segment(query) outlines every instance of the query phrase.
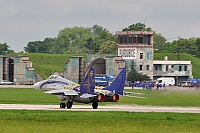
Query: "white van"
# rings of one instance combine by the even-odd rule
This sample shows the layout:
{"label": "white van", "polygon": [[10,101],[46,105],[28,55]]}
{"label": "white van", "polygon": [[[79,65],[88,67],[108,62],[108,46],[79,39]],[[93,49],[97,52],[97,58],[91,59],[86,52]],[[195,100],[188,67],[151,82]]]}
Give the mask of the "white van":
{"label": "white van", "polygon": [[156,84],[158,84],[158,83],[163,85],[161,86],[165,85],[166,86],[170,85],[168,86],[174,86],[175,84],[175,79],[172,77],[160,77],[162,78],[158,78],[156,81]]}

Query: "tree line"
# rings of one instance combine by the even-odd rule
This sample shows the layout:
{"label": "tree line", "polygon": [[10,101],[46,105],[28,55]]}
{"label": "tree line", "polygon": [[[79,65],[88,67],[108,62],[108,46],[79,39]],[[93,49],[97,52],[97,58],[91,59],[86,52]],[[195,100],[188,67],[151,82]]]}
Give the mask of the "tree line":
{"label": "tree line", "polygon": [[[42,41],[37,41],[29,42],[26,47],[24,47],[25,52],[32,53],[38,53],[61,54],[83,53],[90,54],[116,54],[117,48],[117,36],[112,34],[106,29],[100,26],[96,25],[94,25],[94,26],[90,28],[80,27],[65,28],[58,33],[57,37],[53,38],[46,38]],[[154,33],[153,40],[154,38],[154,51],[157,52],[164,53],[162,52],[169,53],[177,53],[177,52],[190,54],[198,58],[200,58],[200,45],[200,38],[195,38],[195,37],[187,39],[185,38],[178,38],[172,42],[168,42],[166,38],[161,35],[163,34],[158,33]],[[122,31],[138,31],[145,30],[149,31],[152,30],[151,27],[146,27],[146,24],[136,23],[124,28]]]}
{"label": "tree line", "polygon": [[[57,37],[51,38],[46,38],[42,41],[36,41],[28,42],[27,46],[25,48],[24,46],[24,51],[28,53],[37,53],[60,54],[74,54],[78,53],[93,54],[116,54],[117,50],[117,36],[110,33],[107,29],[97,25],[95,25],[91,27],[81,27],[75,26],[71,28],[65,28],[59,31]],[[178,38],[172,42],[168,42],[166,38],[161,35],[163,34],[158,33],[154,33],[153,39],[154,41],[154,50],[155,52],[166,53],[177,53],[177,52],[190,54],[198,58],[200,58],[200,38],[195,38],[195,37],[187,39],[185,38]],[[136,23],[122,29],[122,31],[138,31],[145,30],[149,31],[152,30],[151,27],[146,27],[146,24]],[[3,55],[11,53],[15,52],[13,51],[15,50],[10,50],[9,46],[5,43],[0,43],[0,54]]]}
{"label": "tree line", "polygon": [[111,53],[115,53],[117,49],[116,42],[116,37],[113,35],[106,29],[100,26],[96,25],[94,25],[94,26],[90,28],[78,27],[76,26],[72,28],[65,28],[58,33],[57,37],[53,38],[45,38],[44,41],[39,41],[29,42],[26,47],[24,47],[25,52],[32,53],[39,53],[60,54],[74,54],[78,53],[95,54],[99,53],[100,54]]}

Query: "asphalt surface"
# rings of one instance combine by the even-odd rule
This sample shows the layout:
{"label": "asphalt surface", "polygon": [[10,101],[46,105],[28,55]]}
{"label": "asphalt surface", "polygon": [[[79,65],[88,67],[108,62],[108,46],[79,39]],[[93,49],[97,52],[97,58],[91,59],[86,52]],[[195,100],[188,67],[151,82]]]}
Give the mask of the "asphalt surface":
{"label": "asphalt surface", "polygon": [[120,105],[115,105],[99,106],[98,109],[92,109],[91,105],[73,105],[71,109],[61,109],[60,110],[59,105],[38,105],[20,104],[0,104],[0,109],[15,110],[52,110],[75,111],[119,111],[136,112],[168,112],[185,113],[200,113],[200,108],[198,107],[167,107],[149,106],[138,106]]}

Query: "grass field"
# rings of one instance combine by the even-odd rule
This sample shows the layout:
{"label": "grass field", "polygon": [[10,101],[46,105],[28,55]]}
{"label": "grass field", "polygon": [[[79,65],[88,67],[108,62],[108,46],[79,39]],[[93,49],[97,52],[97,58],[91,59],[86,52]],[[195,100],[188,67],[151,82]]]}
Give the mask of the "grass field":
{"label": "grass field", "polygon": [[[126,91],[139,92],[143,93],[146,99],[142,99],[125,97],[120,97],[120,98],[119,102],[115,103],[100,103],[100,105],[111,104],[123,104],[138,105],[142,105],[163,106],[179,106],[188,107],[186,106],[200,107],[200,90],[191,90],[193,89],[187,90],[181,90],[175,89],[171,88],[173,89],[159,90],[124,90]],[[58,106],[60,102],[58,98],[54,95],[44,94],[43,91],[36,90],[32,88],[0,88],[0,103],[17,104],[58,104]]]}
{"label": "grass field", "polygon": [[200,114],[188,114],[166,113],[140,113],[118,112],[88,112],[54,111],[37,111],[15,110],[0,110],[0,132],[3,133],[7,132],[12,133],[44,133],[48,132],[49,133],[65,133],[63,132],[72,133],[117,133],[138,133],[174,133],[176,132],[185,133],[200,132]]}
{"label": "grass field", "polygon": [[[94,133],[92,132],[99,133],[113,133],[111,132],[120,133],[138,133],[180,133],[196,133],[200,132],[200,114],[180,113],[157,113],[153,112],[149,113],[121,112],[96,112],[62,111],[45,111],[11,110],[0,110],[0,132],[3,133],[38,133],[42,132],[55,133],[60,133],[64,132],[71,133]],[[142,99],[123,97],[120,98],[119,102],[112,104],[119,104],[142,105],[171,106],[193,106],[200,107],[200,90],[187,90],[167,89],[165,90],[125,90],[127,91],[142,92],[147,99]],[[45,94],[41,91],[30,88],[0,88],[0,104],[10,103],[17,104],[58,104],[59,107],[59,100],[56,96]],[[104,104],[109,104],[107,103],[101,103],[100,106]]]}

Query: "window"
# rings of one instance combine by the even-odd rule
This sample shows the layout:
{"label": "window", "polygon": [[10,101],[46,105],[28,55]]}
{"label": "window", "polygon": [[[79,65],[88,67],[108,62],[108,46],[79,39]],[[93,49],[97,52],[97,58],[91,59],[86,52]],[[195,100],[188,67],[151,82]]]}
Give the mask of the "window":
{"label": "window", "polygon": [[149,70],[149,66],[148,64],[146,69]]}
{"label": "window", "polygon": [[140,53],[140,59],[143,59],[143,53]]}
{"label": "window", "polygon": [[147,37],[144,37],[144,44],[147,44]]}
{"label": "window", "polygon": [[132,36],[129,36],[128,41],[128,43],[132,44]]}
{"label": "window", "polygon": [[182,71],[182,66],[179,66],[179,71]]}
{"label": "window", "polygon": [[171,70],[173,73],[174,69],[174,65],[171,65]]}
{"label": "window", "polygon": [[133,37],[133,43],[136,43],[136,37]]}
{"label": "window", "polygon": [[151,41],[150,43],[151,39],[151,36],[148,36],[148,45],[150,45]]}
{"label": "window", "polygon": [[146,53],[146,58],[149,59],[150,59],[150,54],[148,53]]}
{"label": "window", "polygon": [[187,65],[184,66],[184,71],[187,71]]}
{"label": "window", "polygon": [[158,66],[155,66],[155,70],[158,70]]}
{"label": "window", "polygon": [[169,67],[170,66],[166,65],[166,71],[168,71]]}
{"label": "window", "polygon": [[142,65],[140,65],[140,70],[142,70]]}
{"label": "window", "polygon": [[123,36],[119,36],[119,43],[122,44],[123,44]]}
{"label": "window", "polygon": [[124,36],[124,44],[126,44],[128,40],[128,37],[126,36]]}
{"label": "window", "polygon": [[138,43],[143,43],[143,37],[138,37]]}

